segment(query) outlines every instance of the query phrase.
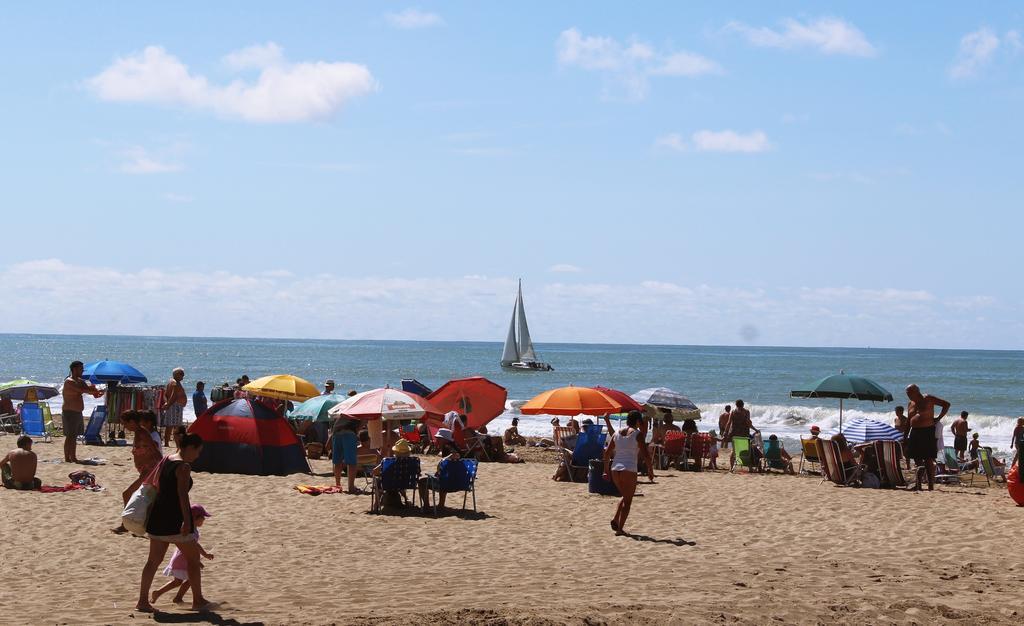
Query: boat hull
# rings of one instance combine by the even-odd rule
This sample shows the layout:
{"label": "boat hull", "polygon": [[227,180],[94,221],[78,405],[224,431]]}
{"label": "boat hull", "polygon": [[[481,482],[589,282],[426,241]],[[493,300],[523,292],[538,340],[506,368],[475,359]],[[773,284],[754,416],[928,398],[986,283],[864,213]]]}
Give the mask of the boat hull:
{"label": "boat hull", "polygon": [[550,364],[537,362],[517,362],[509,364],[502,364],[503,369],[515,371],[554,371],[554,368]]}

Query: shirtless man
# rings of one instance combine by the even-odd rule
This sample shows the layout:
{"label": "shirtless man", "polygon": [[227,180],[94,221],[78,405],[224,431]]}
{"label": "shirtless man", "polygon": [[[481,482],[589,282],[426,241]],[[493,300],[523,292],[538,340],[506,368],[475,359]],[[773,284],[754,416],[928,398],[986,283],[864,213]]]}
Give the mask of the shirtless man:
{"label": "shirtless man", "polygon": [[172,372],[172,377],[168,382],[164,391],[164,401],[165,405],[162,422],[164,429],[164,446],[171,445],[174,428],[183,424],[183,410],[187,402],[187,395],[181,383],[185,375],[185,371],[181,368],[175,368]]}
{"label": "shirtless man", "polygon": [[1014,460],[1020,468],[1020,463],[1023,457],[1021,449],[1024,444],[1024,416],[1017,419],[1017,423],[1012,434],[1010,449],[1013,450],[1016,448],[1016,456]]}
{"label": "shirtless man", "polygon": [[37,468],[37,456],[32,450],[32,438],[26,435],[22,435],[17,440],[17,449],[10,452],[0,461],[0,472],[3,486],[9,489],[26,490],[35,490],[41,488],[41,480],[34,476]]}
{"label": "shirtless man", "polygon": [[905,410],[903,406],[897,406],[895,409],[894,428],[904,434],[903,440],[901,442],[901,448],[903,451],[907,470],[911,470],[910,463],[910,458],[906,453],[906,434],[909,428],[908,418],[905,414]]}
{"label": "shirtless man", "polygon": [[723,441],[723,447],[728,447],[728,424],[731,411],[731,405],[725,405],[724,410],[719,416],[718,427],[718,432],[722,433]]}
{"label": "shirtless man", "polygon": [[951,430],[954,436],[954,448],[957,454],[957,457],[960,462],[965,462],[965,455],[968,444],[968,432],[972,430],[968,425],[968,411],[962,411],[959,418],[955,419],[951,425]]}
{"label": "shirtless man", "polygon": [[65,379],[62,389],[62,425],[64,436],[64,462],[78,463],[76,454],[77,436],[84,434],[84,402],[82,396],[87,393],[99,398],[103,393],[82,378],[84,367],[82,362],[76,360],[69,365],[69,376]]}
{"label": "shirtless man", "polygon": [[[949,412],[950,403],[940,398],[927,394],[922,394],[917,384],[911,384],[905,389],[909,400],[908,409],[907,456],[915,460],[918,466],[926,466],[929,490],[934,490],[935,464],[937,453],[935,430],[939,426],[938,422]],[[918,473],[917,490],[921,488],[920,473]],[[939,415],[935,415],[935,406],[941,407]]]}
{"label": "shirtless man", "polygon": [[[760,434],[760,431],[753,426],[751,419],[749,410],[745,409],[745,405],[742,399],[735,400],[735,407],[730,413],[725,432],[730,440],[734,437],[750,438],[752,432]],[[730,455],[730,467],[735,463],[735,451]]]}

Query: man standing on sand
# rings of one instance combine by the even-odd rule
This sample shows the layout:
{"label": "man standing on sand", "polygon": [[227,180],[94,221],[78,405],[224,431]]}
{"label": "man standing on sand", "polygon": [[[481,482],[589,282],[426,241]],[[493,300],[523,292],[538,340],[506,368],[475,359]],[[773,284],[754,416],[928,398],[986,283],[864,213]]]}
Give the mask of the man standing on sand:
{"label": "man standing on sand", "polygon": [[1020,472],[1020,462],[1024,456],[1021,451],[1024,444],[1024,417],[1019,417],[1015,428],[1012,434],[1010,449],[1013,450],[1016,448],[1016,455],[1014,461],[1017,464]]}
{"label": "man standing on sand", "polygon": [[[908,409],[907,456],[915,460],[918,466],[926,466],[929,490],[934,490],[935,464],[937,449],[935,429],[941,426],[937,423],[949,412],[950,403],[940,398],[922,393],[916,384],[911,384],[905,389],[909,400]],[[921,489],[920,473],[919,472],[916,489]],[[941,407],[939,415],[935,415],[935,406]]]}
{"label": "man standing on sand", "polygon": [[104,394],[82,378],[84,367],[82,362],[76,360],[69,365],[69,376],[65,379],[62,389],[62,425],[64,436],[64,462],[78,463],[76,454],[77,440],[78,435],[84,434],[84,402],[82,396],[87,393],[97,398]]}
{"label": "man standing on sand", "polygon": [[208,401],[205,392],[205,383],[199,380],[196,384],[196,388],[192,396],[193,407],[196,418],[205,413],[208,407]]}
{"label": "man standing on sand", "polygon": [[718,432],[722,434],[723,443],[722,447],[728,447],[728,432],[727,428],[731,411],[731,405],[725,405],[723,413],[720,414],[718,423],[719,425]]}
{"label": "man standing on sand", "polygon": [[901,444],[906,465],[906,469],[910,471],[910,458],[906,451],[906,436],[909,426],[909,422],[904,412],[904,406],[897,406],[895,409],[894,428],[904,434]]}
{"label": "man standing on sand", "polygon": [[164,430],[164,446],[171,446],[173,432],[176,427],[183,425],[183,410],[187,402],[187,395],[181,383],[185,375],[185,371],[179,367],[172,370],[172,377],[168,382],[164,391],[164,407],[162,423]]}
{"label": "man standing on sand", "polygon": [[965,454],[967,449],[968,439],[967,434],[971,430],[968,425],[968,411],[962,411],[959,418],[955,419],[951,425],[951,430],[954,436],[954,446],[959,462],[965,462]]}

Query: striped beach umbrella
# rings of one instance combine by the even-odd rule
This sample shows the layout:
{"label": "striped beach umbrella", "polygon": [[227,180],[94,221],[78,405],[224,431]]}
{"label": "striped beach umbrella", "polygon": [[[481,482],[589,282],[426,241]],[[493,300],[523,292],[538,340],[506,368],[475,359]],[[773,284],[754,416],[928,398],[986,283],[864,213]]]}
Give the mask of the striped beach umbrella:
{"label": "striped beach umbrella", "polygon": [[692,401],[682,394],[668,388],[660,387],[643,389],[631,395],[632,399],[642,405],[647,405],[659,409],[670,409],[675,418],[700,418],[700,410]]}
{"label": "striped beach umbrella", "polygon": [[832,434],[842,433],[849,442],[856,443],[861,443],[879,440],[892,440],[897,441],[902,440],[903,434],[890,425],[867,418],[853,418],[841,430],[835,429]]}

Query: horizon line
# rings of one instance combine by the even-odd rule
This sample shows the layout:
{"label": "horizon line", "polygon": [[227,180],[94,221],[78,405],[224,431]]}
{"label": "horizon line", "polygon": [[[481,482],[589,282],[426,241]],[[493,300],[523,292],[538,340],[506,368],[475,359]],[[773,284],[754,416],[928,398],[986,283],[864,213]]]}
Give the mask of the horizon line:
{"label": "horizon line", "polygon": [[[0,332],[0,337],[21,336],[46,337],[119,337],[141,339],[189,339],[271,341],[297,341],[374,342],[455,343],[472,343],[501,345],[503,341],[489,340],[400,339],[346,338],[277,337],[220,336],[214,335],[142,335],[95,333],[32,333]],[[867,346],[834,346],[735,344],[667,343],[589,342],[548,341],[550,342],[535,342],[537,346],[549,345],[614,346],[671,347],[722,348],[814,349],[855,350],[973,351],[982,352],[1024,352],[1024,348],[955,348],[921,347]]]}

